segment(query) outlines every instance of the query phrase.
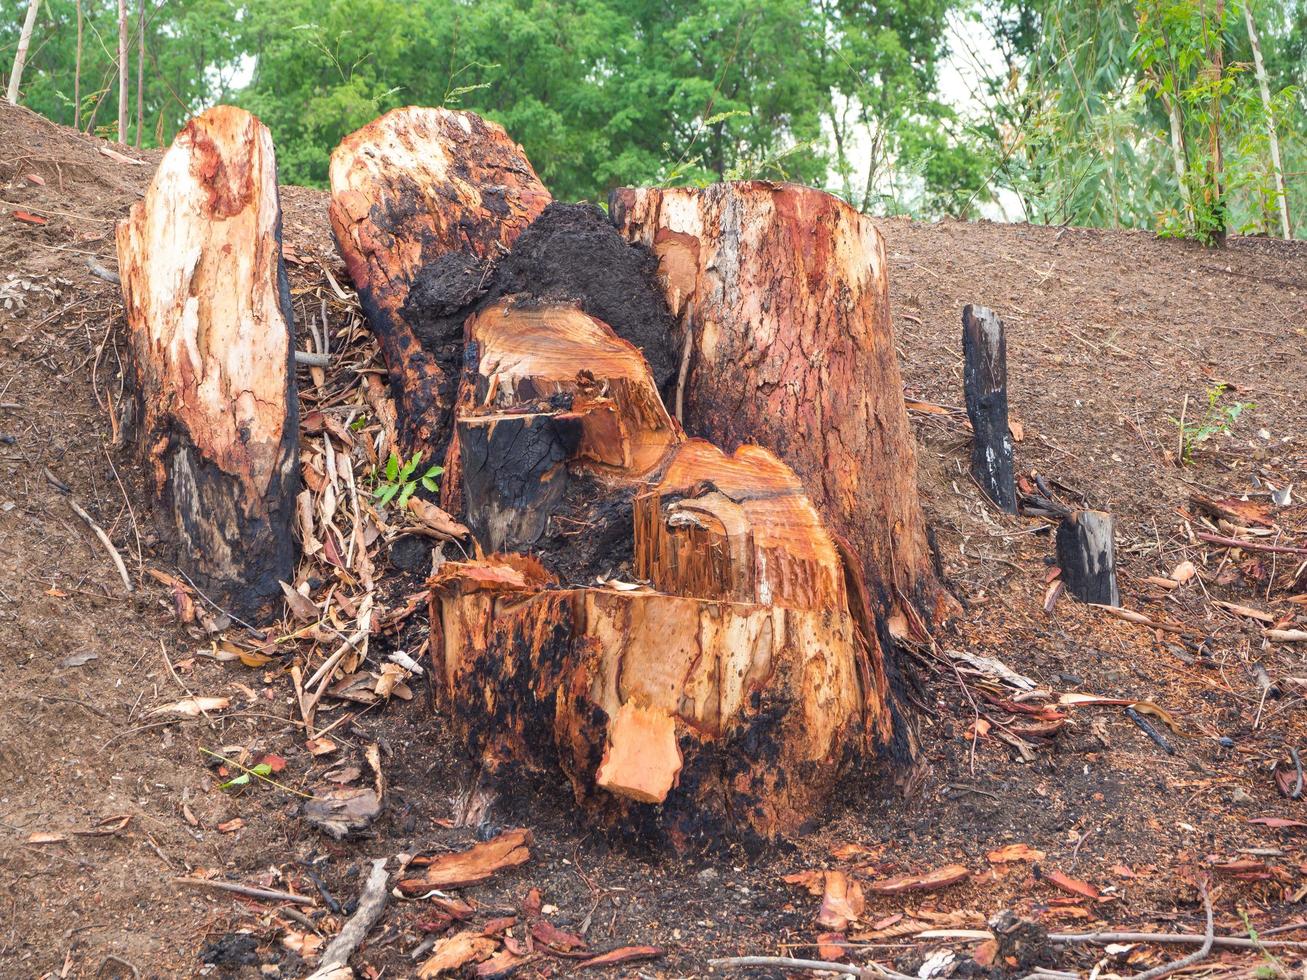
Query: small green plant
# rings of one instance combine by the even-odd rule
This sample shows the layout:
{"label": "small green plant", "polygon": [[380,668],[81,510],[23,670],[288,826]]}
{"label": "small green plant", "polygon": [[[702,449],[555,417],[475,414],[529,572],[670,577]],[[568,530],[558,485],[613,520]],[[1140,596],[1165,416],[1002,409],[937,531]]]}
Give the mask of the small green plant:
{"label": "small green plant", "polygon": [[435,492],[439,489],[437,479],[443,472],[443,466],[433,465],[420,475],[416,475],[422,460],[422,451],[416,452],[406,463],[392,451],[385,465],[384,474],[373,493],[374,498],[382,507],[397,497],[397,505],[402,509],[420,485],[429,491]]}
{"label": "small green plant", "polygon": [[1238,418],[1245,410],[1254,407],[1252,402],[1224,401],[1229,386],[1222,381],[1208,388],[1206,395],[1207,403],[1202,415],[1195,419],[1187,419],[1187,411],[1183,408],[1179,419],[1172,419],[1179,430],[1182,463],[1191,463],[1195,449],[1215,435],[1229,433]]}

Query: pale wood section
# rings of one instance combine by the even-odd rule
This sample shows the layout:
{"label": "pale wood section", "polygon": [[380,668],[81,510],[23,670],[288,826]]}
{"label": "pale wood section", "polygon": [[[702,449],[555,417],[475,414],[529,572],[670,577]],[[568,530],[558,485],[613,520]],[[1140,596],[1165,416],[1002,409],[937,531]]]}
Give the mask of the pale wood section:
{"label": "pale wood section", "polygon": [[489,409],[510,410],[541,401],[565,404],[581,425],[576,457],[604,475],[626,480],[648,474],[682,436],[664,407],[644,358],[634,345],[617,337],[609,326],[572,306],[517,301],[511,296],[479,313],[468,323],[467,342],[477,345],[478,359],[474,389],[459,407],[460,418]]}
{"label": "pale wood section", "polygon": [[129,369],[134,397],[131,425],[152,488],[171,514],[181,565],[222,604],[241,615],[251,615],[280,592],[277,579],[290,579],[294,553],[290,530],[298,481],[297,408],[292,365],[292,312],[280,248],[280,217],[273,146],[269,131],[246,110],[219,105],[190,121],[164,156],[148,190],[117,228],[118,259],[129,328]]}
{"label": "pale wood section", "polygon": [[731,457],[703,440],[691,440],[678,447],[661,478],[635,498],[636,573],[664,592],[807,609],[841,609],[847,606],[843,565],[835,545],[793,472],[769,451],[757,446],[740,446]]}

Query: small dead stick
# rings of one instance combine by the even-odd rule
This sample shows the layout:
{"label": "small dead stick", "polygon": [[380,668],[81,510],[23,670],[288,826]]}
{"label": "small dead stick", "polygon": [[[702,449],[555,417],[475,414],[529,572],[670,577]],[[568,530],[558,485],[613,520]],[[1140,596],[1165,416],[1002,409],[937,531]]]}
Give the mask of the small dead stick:
{"label": "small dead stick", "polygon": [[1202,961],[1210,954],[1215,941],[1213,911],[1206,883],[1201,886],[1201,896],[1205,907],[1206,919],[1206,927],[1203,944],[1198,950],[1184,957],[1148,970],[1135,976],[1132,980],[1154,980]]}
{"label": "small dead stick", "polygon": [[1296,547],[1287,545],[1266,544],[1217,535],[1207,532],[1200,531],[1195,534],[1198,539],[1206,542],[1230,548],[1237,548],[1249,551],[1259,551],[1271,553],[1307,556],[1307,548]]}
{"label": "small dead stick", "polygon": [[174,884],[179,884],[228,892],[250,898],[266,901],[281,901],[304,905],[315,905],[313,897],[271,889],[245,885],[239,883],[182,876],[172,878]]}
{"label": "small dead stick", "polygon": [[837,962],[773,956],[740,956],[714,959],[709,961],[709,965],[715,968],[750,967],[776,967],[838,973],[859,978],[888,978],[888,980],[916,980],[906,975],[892,971],[874,964],[863,967]]}
{"label": "small dead stick", "polygon": [[388,899],[387,885],[388,877],[385,867],[386,858],[372,860],[372,868],[358,902],[355,912],[324,951],[319,969],[310,976],[307,980],[329,980],[337,975],[352,976],[347,967],[349,958],[363,941],[381,916]]}
{"label": "small dead stick", "polygon": [[106,533],[72,497],[68,496],[66,500],[72,510],[93,532],[99,539],[111,557],[119,573],[128,593],[134,593],[134,588],[122,557]]}

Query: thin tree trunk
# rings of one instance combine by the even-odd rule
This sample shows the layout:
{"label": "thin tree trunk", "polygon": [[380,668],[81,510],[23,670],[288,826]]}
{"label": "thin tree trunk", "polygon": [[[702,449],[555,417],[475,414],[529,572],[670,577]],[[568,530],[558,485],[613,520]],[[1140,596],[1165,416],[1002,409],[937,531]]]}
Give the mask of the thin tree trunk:
{"label": "thin tree trunk", "polygon": [[1223,207],[1224,198],[1222,149],[1220,132],[1221,124],[1221,99],[1219,83],[1223,76],[1224,62],[1224,34],[1222,28],[1226,0],[1217,0],[1215,14],[1215,36],[1211,50],[1211,69],[1217,83],[1213,98],[1209,131],[1209,170],[1208,191],[1212,212],[1219,222],[1214,237],[1217,244],[1224,245],[1226,234],[1226,223]]}
{"label": "thin tree trunk", "polygon": [[1272,110],[1268,80],[1264,64],[1259,36],[1255,24],[1250,2],[1244,2],[1245,21],[1254,58],[1255,72],[1258,81],[1268,129],[1269,145],[1282,233],[1284,239],[1292,239],[1292,233],[1277,131]]}
{"label": "thin tree trunk", "polygon": [[12,104],[17,104],[21,79],[24,68],[30,41],[40,4],[40,0],[30,0],[25,20],[21,32],[7,91],[7,100]]}
{"label": "thin tree trunk", "polygon": [[74,94],[74,128],[80,130],[80,114],[81,110],[80,97],[80,76],[83,39],[83,17],[81,0],[76,0],[77,32],[75,63]]}
{"label": "thin tree trunk", "polygon": [[126,144],[127,136],[129,99],[128,94],[128,31],[127,0],[118,0],[118,76],[119,86],[118,99],[118,121],[117,142]]}
{"label": "thin tree trunk", "polygon": [[1170,138],[1174,168],[1180,194],[1187,220],[1192,224],[1194,215],[1190,189],[1186,173],[1187,169],[1183,138],[1182,122],[1180,116],[1178,103],[1174,97],[1162,93],[1162,98],[1168,113],[1170,125]]}
{"label": "thin tree trunk", "polygon": [[143,123],[143,79],[144,71],[146,0],[140,0],[138,11],[138,52],[137,75],[136,114],[136,135],[135,144],[139,149],[142,145]]}

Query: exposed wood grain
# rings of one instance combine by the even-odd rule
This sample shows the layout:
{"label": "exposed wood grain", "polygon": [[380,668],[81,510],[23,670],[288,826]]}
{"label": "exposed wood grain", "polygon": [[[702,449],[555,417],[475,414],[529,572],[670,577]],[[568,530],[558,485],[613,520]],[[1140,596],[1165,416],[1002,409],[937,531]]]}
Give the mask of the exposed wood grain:
{"label": "exposed wood grain", "polygon": [[290,531],[298,482],[298,421],[292,362],[292,308],[281,254],[279,206],[273,145],[268,130],[247,111],[221,105],[190,120],[164,156],[144,199],[136,203],[117,229],[118,258],[129,327],[129,369],[134,400],[129,424],[153,490],[171,516],[180,565],[222,606],[250,618],[281,594],[278,580],[291,578],[294,550]]}

